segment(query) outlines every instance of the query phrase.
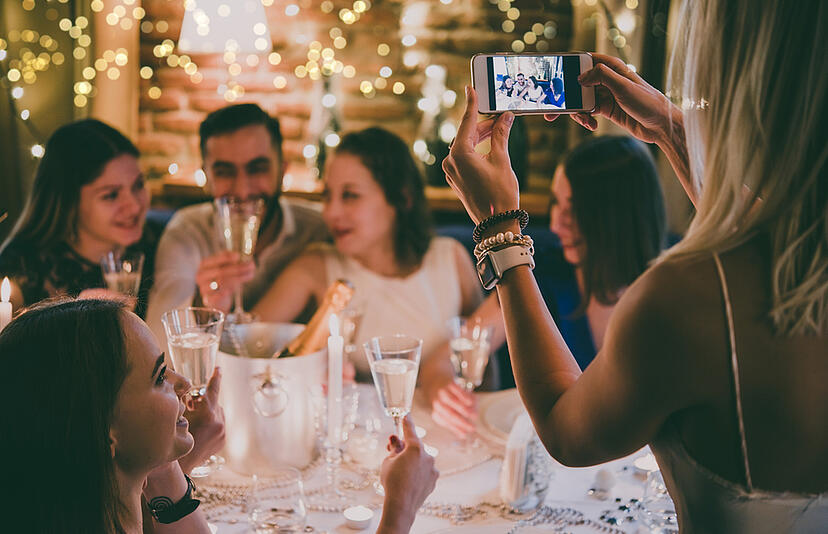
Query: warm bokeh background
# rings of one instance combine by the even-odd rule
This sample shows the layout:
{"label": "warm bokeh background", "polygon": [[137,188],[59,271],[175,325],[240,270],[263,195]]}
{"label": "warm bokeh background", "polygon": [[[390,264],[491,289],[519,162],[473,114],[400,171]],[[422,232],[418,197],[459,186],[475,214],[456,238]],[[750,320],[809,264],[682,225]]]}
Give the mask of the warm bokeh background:
{"label": "warm bokeh background", "polygon": [[[142,164],[152,184],[155,205],[173,207],[202,198],[197,126],[207,113],[231,102],[256,102],[281,120],[289,166],[286,188],[301,195],[319,188],[318,172],[323,154],[343,132],[377,123],[401,135],[423,163],[430,185],[429,195],[435,208],[451,211],[459,206],[439,187],[444,184],[439,165],[463,108],[463,87],[469,80],[469,59],[474,53],[505,51],[541,52],[595,50],[620,56],[656,86],[663,87],[669,0],[262,0],[8,0],[0,8],[0,116],[0,192],[0,214],[7,211],[10,218],[0,224],[0,238],[7,234],[21,207],[37,162],[38,148],[59,124],[89,115],[113,124],[135,140],[142,152]],[[566,149],[587,134],[566,119],[547,125],[540,116],[519,119],[513,135],[512,156],[529,206],[542,213],[553,168]],[[200,9],[244,10],[248,1],[263,5],[267,27],[245,28],[271,37],[256,53],[185,53],[178,44],[183,19]],[[668,172],[664,175],[672,230],[680,231],[688,217],[687,205]],[[602,133],[615,131],[604,123]]]}

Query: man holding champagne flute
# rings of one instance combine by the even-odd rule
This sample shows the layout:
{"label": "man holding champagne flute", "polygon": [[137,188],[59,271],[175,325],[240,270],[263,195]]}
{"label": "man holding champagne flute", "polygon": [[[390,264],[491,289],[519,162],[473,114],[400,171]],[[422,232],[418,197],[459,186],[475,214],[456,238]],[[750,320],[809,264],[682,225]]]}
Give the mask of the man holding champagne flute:
{"label": "man holding champagne flute", "polygon": [[159,339],[165,339],[160,319],[162,314],[170,310],[191,305],[200,305],[218,309],[226,313],[233,311],[235,294],[241,290],[245,308],[249,309],[271,284],[279,272],[309,243],[329,239],[319,212],[298,202],[280,197],[285,166],[282,151],[282,138],[279,123],[255,104],[240,104],[226,107],[209,114],[200,127],[202,160],[209,191],[214,198],[231,197],[241,200],[262,199],[264,203],[252,262],[237,252],[223,250],[216,236],[213,203],[205,203],[180,209],[167,226],[161,239],[157,254],[154,288],[150,295],[147,322]]}

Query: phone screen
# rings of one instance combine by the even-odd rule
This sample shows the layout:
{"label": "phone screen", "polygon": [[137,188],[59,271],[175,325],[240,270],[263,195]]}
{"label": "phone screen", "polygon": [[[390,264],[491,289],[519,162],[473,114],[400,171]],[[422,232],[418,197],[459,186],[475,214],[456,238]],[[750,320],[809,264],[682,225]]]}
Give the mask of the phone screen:
{"label": "phone screen", "polygon": [[547,109],[551,110],[568,109],[582,109],[581,87],[577,80],[580,73],[580,58],[576,55],[505,55],[487,57],[487,62],[490,109],[497,111]]}

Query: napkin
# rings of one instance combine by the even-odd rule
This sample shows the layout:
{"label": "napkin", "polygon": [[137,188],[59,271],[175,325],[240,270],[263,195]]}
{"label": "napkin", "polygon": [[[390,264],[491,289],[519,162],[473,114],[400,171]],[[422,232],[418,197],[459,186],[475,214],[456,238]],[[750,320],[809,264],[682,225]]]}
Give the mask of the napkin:
{"label": "napkin", "polygon": [[503,464],[501,468],[499,490],[501,499],[512,508],[522,512],[537,508],[543,501],[549,486],[554,463],[543,446],[532,425],[528,415],[524,413],[517,418],[512,427],[507,441]]}

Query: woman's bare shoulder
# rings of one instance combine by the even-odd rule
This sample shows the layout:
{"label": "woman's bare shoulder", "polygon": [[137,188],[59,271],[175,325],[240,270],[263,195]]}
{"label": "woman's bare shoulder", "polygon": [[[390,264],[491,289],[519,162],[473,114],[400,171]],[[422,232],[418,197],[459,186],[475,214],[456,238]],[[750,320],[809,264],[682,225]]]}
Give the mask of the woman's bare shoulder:
{"label": "woman's bare shoulder", "polygon": [[[625,342],[642,349],[642,357],[646,353],[653,353],[657,358],[668,352],[676,357],[683,353],[695,355],[699,351],[709,352],[710,341],[722,339],[724,323],[722,294],[712,256],[663,260],[652,266],[628,288],[617,305],[611,323],[615,335]],[[722,321],[710,320],[721,316]]]}

